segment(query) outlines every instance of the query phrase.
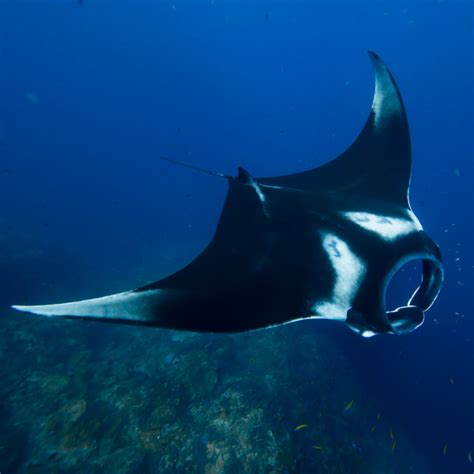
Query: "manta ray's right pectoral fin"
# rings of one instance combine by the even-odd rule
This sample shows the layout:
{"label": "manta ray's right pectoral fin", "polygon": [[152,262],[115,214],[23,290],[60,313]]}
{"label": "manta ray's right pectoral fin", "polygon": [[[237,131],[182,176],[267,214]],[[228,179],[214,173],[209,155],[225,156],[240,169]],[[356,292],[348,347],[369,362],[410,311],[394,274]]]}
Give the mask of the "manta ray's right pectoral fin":
{"label": "manta ray's right pectoral fin", "polygon": [[127,324],[156,325],[156,311],[166,296],[167,290],[154,289],[142,292],[128,291],[103,297],[67,303],[46,305],[24,306],[18,305],[12,307],[20,311],[50,317],[58,317],[102,320],[105,322],[119,322]]}

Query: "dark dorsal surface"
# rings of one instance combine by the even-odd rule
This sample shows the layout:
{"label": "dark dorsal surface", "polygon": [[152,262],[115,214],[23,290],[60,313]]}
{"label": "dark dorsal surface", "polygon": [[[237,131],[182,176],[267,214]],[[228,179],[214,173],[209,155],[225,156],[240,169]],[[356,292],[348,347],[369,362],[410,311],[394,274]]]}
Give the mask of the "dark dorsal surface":
{"label": "dark dorsal surface", "polygon": [[[223,332],[252,330],[306,318],[323,318],[345,321],[352,329],[365,336],[383,332],[402,333],[411,331],[423,322],[425,312],[436,298],[443,280],[440,252],[435,243],[427,236],[410,208],[408,195],[411,172],[411,149],[407,117],[399,91],[390,72],[376,54],[369,53],[375,69],[375,90],[373,104],[367,121],[356,141],[340,156],[324,165],[308,171],[280,177],[256,178],[240,167],[237,177],[229,177],[210,172],[228,180],[229,190],[213,239],[202,253],[184,268],[163,279],[135,290],[85,301],[41,306],[15,306],[19,310],[49,316],[69,317],[197,331]],[[392,311],[385,311],[385,292],[390,279],[406,262],[414,259],[424,259],[422,281],[407,305]]]}

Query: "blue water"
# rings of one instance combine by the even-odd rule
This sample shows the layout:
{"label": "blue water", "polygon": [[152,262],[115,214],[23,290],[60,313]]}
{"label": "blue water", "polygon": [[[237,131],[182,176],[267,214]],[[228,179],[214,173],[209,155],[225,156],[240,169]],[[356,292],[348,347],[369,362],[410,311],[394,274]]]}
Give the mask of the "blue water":
{"label": "blue water", "polygon": [[120,291],[153,281],[195,256],[212,237],[226,191],[226,182],[164,163],[158,157],[165,156],[232,175],[240,164],[256,176],[280,175],[319,165],[343,151],[357,136],[369,112],[373,90],[373,73],[366,50],[377,51],[393,72],[402,93],[410,121],[413,150],[412,206],[428,233],[441,245],[447,277],[441,294],[421,328],[408,336],[361,339],[340,325],[321,324],[340,340],[369,391],[374,392],[389,415],[399,418],[420,452],[429,458],[435,473],[472,472],[467,452],[474,449],[474,432],[473,203],[473,1],[298,1],[162,0],[137,2],[86,0],[81,4],[67,0],[17,1],[0,4],[1,71],[0,76],[0,234],[15,237],[3,240],[3,255],[34,247],[35,253],[2,271],[0,297],[1,310],[16,302],[48,303],[65,297],[72,300]]}

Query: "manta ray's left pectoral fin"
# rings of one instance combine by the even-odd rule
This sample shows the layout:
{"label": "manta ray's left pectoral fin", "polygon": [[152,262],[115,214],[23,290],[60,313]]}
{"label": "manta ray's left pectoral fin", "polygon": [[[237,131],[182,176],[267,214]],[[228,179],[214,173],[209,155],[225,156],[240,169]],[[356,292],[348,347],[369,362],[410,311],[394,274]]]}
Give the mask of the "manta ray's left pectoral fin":
{"label": "manta ray's left pectoral fin", "polygon": [[407,116],[398,87],[390,71],[376,53],[368,52],[375,71],[375,87],[372,105],[367,121],[355,141],[339,156],[323,165],[313,169],[289,175],[257,179],[262,184],[307,190],[328,190],[332,192],[349,192],[353,195],[360,195],[372,200],[381,200],[407,208],[409,207],[408,194],[411,172],[411,144]]}

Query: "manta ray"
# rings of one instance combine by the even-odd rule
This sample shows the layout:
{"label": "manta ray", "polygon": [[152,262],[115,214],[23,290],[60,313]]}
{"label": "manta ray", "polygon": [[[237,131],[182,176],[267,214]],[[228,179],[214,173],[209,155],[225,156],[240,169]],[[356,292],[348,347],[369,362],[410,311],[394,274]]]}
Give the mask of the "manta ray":
{"label": "manta ray", "polygon": [[[440,249],[425,232],[410,206],[411,148],[407,117],[400,93],[392,75],[378,55],[368,52],[375,71],[375,92],[368,120],[354,143],[336,159],[316,168],[284,176],[256,178],[239,166],[236,177],[210,172],[228,181],[228,191],[214,236],[203,252],[182,269],[158,281],[136,289],[108,296],[68,303],[34,306],[12,306],[17,310],[45,316],[73,318],[201,332],[238,332],[265,328],[304,319],[321,318],[344,322],[365,338],[381,333],[402,334],[412,331],[423,323],[425,313],[436,299],[443,281]],[[422,261],[421,283],[405,305],[390,311],[385,306],[385,293],[390,280],[403,265],[414,259]]]}

